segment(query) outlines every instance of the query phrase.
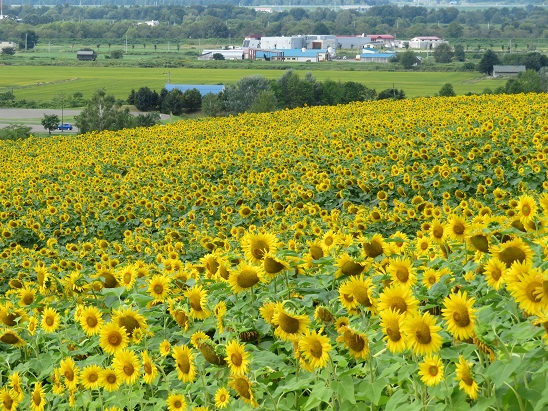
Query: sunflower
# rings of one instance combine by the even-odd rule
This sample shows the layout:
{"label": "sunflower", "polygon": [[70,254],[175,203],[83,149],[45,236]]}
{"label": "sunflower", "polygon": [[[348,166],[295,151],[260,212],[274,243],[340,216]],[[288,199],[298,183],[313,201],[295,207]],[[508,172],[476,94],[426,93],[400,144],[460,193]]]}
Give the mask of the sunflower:
{"label": "sunflower", "polygon": [[33,316],[31,317],[30,317],[27,325],[27,329],[30,335],[34,335],[36,331],[38,323],[38,319],[37,321],[36,317]]}
{"label": "sunflower", "polygon": [[15,393],[18,400],[22,400],[24,398],[24,394],[22,386],[22,381],[19,372],[13,372],[9,377],[9,384],[14,393]]}
{"label": "sunflower", "polygon": [[387,348],[391,353],[401,353],[408,347],[402,331],[402,327],[404,319],[404,315],[400,313],[395,309],[388,309],[380,312],[380,325],[385,335],[383,339],[386,340]]}
{"label": "sunflower", "polygon": [[15,331],[7,329],[8,330],[4,330],[0,336],[0,341],[6,344],[11,345],[17,348],[19,348],[25,345],[25,342]]}
{"label": "sunflower", "polygon": [[298,341],[298,347],[301,353],[301,354],[314,369],[325,367],[329,358],[329,352],[332,349],[329,337],[320,334],[315,331],[308,333],[300,337]]}
{"label": "sunflower", "polygon": [[128,343],[128,334],[123,326],[121,326],[114,322],[105,324],[100,331],[100,340],[99,342],[102,349],[106,352],[110,354],[114,354],[118,351],[123,349],[127,347]]}
{"label": "sunflower", "polygon": [[236,391],[239,396],[247,403],[256,408],[258,404],[254,397],[252,390],[252,384],[246,376],[232,375],[229,382],[229,386]]}
{"label": "sunflower", "polygon": [[200,320],[207,318],[211,315],[211,312],[206,308],[207,304],[207,291],[200,285],[195,285],[195,286],[186,291],[184,295],[188,298],[191,308],[190,316]]}
{"label": "sunflower", "polygon": [[416,355],[426,355],[435,353],[439,351],[443,342],[441,337],[438,333],[441,329],[441,327],[437,325],[434,317],[427,312],[423,314],[415,313],[414,315],[406,317],[403,324],[402,329],[406,339],[406,343]]}
{"label": "sunflower", "polygon": [[206,278],[210,279],[213,278],[217,275],[220,264],[219,263],[217,253],[211,253],[213,254],[208,254],[201,258],[200,257],[200,262],[203,266],[205,269],[206,274]]}
{"label": "sunflower", "polygon": [[192,334],[190,341],[191,343],[194,348],[198,349],[202,342],[211,340],[211,339],[205,332],[201,331],[197,331]]}
{"label": "sunflower", "polygon": [[222,334],[224,330],[223,318],[227,310],[225,302],[221,300],[221,301],[218,302],[214,308],[214,313],[217,318],[217,322],[218,332]]}
{"label": "sunflower", "polygon": [[61,360],[59,368],[60,370],[60,375],[64,376],[64,380],[66,388],[72,391],[76,390],[77,385],[79,380],[79,370],[74,361],[71,357],[66,357],[65,359]]}
{"label": "sunflower", "polygon": [[478,395],[479,388],[476,382],[474,381],[471,367],[473,366],[473,362],[467,362],[463,356],[459,356],[459,362],[456,366],[456,380],[459,381],[459,387],[473,400],[477,399]]}
{"label": "sunflower", "polygon": [[84,332],[89,336],[98,334],[103,325],[102,313],[97,307],[93,306],[85,307],[81,310],[78,320]]}
{"label": "sunflower", "polygon": [[359,277],[355,276],[351,277],[341,284],[339,288],[339,298],[342,304],[350,311],[360,306],[369,312],[374,311],[374,301],[373,296],[374,286],[371,278],[365,279],[362,273]]}
{"label": "sunflower", "polygon": [[89,390],[99,388],[99,380],[102,369],[99,365],[90,365],[83,368],[81,374],[81,381],[84,388]]}
{"label": "sunflower", "polygon": [[170,393],[166,401],[167,409],[169,411],[182,411],[186,409],[187,408],[187,404],[185,400],[184,395],[176,393]]}
{"label": "sunflower", "polygon": [[433,244],[432,239],[428,236],[423,236],[425,235],[421,236],[417,236],[415,240],[415,249],[414,247],[415,252],[418,257],[424,256],[428,256],[429,253],[432,248]]}
{"label": "sunflower", "polygon": [[461,242],[464,241],[465,237],[467,233],[468,226],[466,221],[463,217],[453,214],[448,218],[447,225],[447,234],[448,238]]}
{"label": "sunflower", "polygon": [[114,355],[112,365],[119,379],[128,385],[131,385],[135,383],[140,374],[140,365],[139,360],[137,356],[133,351],[123,349],[117,351]]}
{"label": "sunflower", "polygon": [[147,330],[148,326],[145,317],[137,311],[134,311],[130,308],[125,308],[121,307],[113,311],[112,322],[124,328],[124,329],[127,334],[128,338],[134,338],[137,330],[143,333]]}
{"label": "sunflower", "polygon": [[262,270],[264,273],[266,278],[270,279],[274,278],[285,270],[289,269],[289,263],[277,257],[274,252],[270,251],[264,255],[262,262]]}
{"label": "sunflower", "polygon": [[393,254],[403,254],[409,245],[409,239],[407,235],[401,231],[397,231],[390,237],[391,241],[388,246],[389,251]]}
{"label": "sunflower", "polygon": [[262,318],[269,324],[273,326],[276,326],[277,324],[273,322],[274,315],[278,306],[277,303],[268,301],[263,303],[263,304],[260,309],[259,307],[259,312]]}
{"label": "sunflower", "polygon": [[383,238],[381,234],[376,234],[369,240],[364,240],[362,243],[363,250],[365,255],[370,258],[374,258],[384,253],[386,245]]}
{"label": "sunflower", "polygon": [[538,207],[535,199],[531,196],[524,194],[519,198],[517,206],[517,212],[517,216],[523,225],[527,225],[532,222],[537,212]]}
{"label": "sunflower", "polygon": [[233,293],[238,294],[245,290],[250,289],[255,286],[260,282],[263,281],[263,275],[260,268],[246,263],[242,262],[234,269],[229,271],[229,275],[228,282],[232,289]]}
{"label": "sunflower", "polygon": [[171,345],[169,341],[165,339],[160,343],[159,348],[159,352],[162,357],[166,357],[170,354],[171,350]]}
{"label": "sunflower", "polygon": [[230,368],[230,373],[234,375],[243,375],[247,374],[249,362],[248,358],[249,354],[245,351],[245,347],[243,344],[239,344],[236,340],[232,340],[227,343],[226,348],[226,355],[225,359],[228,364]]}
{"label": "sunflower", "polygon": [[390,275],[392,279],[393,283],[401,284],[408,287],[412,287],[416,283],[417,279],[415,273],[415,269],[411,261],[408,257],[403,256],[388,260],[390,261],[387,270]]}
{"label": "sunflower", "polygon": [[477,310],[472,308],[475,301],[475,298],[467,298],[467,291],[459,292],[446,297],[444,301],[444,309],[442,309],[442,314],[447,324],[447,331],[454,337],[459,340],[464,341],[475,336],[474,330]]}
{"label": "sunflower", "polygon": [[344,332],[345,328],[348,327],[350,322],[348,317],[344,316],[337,318],[335,322],[335,328],[338,334]]}
{"label": "sunflower", "polygon": [[118,377],[114,369],[110,368],[101,370],[100,376],[99,383],[106,391],[111,392],[116,391],[121,387],[122,381]]}
{"label": "sunflower", "polygon": [[493,289],[498,290],[504,285],[507,269],[506,265],[495,257],[493,257],[487,261],[484,267],[484,273],[487,282]]}
{"label": "sunflower", "polygon": [[182,309],[170,309],[170,313],[172,317],[182,329],[186,331],[188,329],[190,322],[189,314],[184,310]]}
{"label": "sunflower", "polygon": [[340,257],[336,259],[336,264],[337,270],[335,274],[337,278],[343,275],[348,276],[352,276],[362,274],[367,267],[367,264],[364,262],[358,262],[353,259],[349,254],[345,252]]}
{"label": "sunflower", "polygon": [[492,247],[492,255],[505,264],[507,268],[510,268],[514,262],[531,262],[535,253],[532,250],[521,238],[517,237],[512,240],[503,243]]}
{"label": "sunflower", "polygon": [[315,310],[314,315],[314,319],[320,322],[322,322],[326,324],[330,324],[334,322],[336,320],[335,319],[328,307],[322,305],[318,305]]}
{"label": "sunflower", "polygon": [[174,346],[172,355],[176,363],[178,379],[184,382],[193,382],[196,377],[196,369],[194,364],[194,360],[195,356],[192,351],[188,346],[184,345]]}
{"label": "sunflower", "polygon": [[411,289],[405,286],[399,284],[395,284],[383,290],[379,297],[379,302],[377,308],[379,312],[388,309],[393,309],[402,314],[412,314],[418,309],[418,302],[412,294]]}
{"label": "sunflower", "polygon": [[511,283],[509,283],[507,287],[514,299],[519,304],[520,308],[530,314],[536,315],[544,310],[548,309],[548,285],[547,272],[542,272],[538,267],[534,267],[529,270],[529,272],[520,276],[518,281]]}
{"label": "sunflower", "polygon": [[337,245],[337,237],[333,231],[334,230],[328,230],[328,231],[324,233],[321,240],[321,244],[324,249],[328,251],[329,251]]}
{"label": "sunflower", "polygon": [[247,232],[240,241],[241,247],[247,260],[251,262],[260,264],[266,255],[270,252],[275,252],[278,247],[278,240],[274,234],[266,233],[259,233]]}
{"label": "sunflower", "polygon": [[46,403],[45,393],[41,382],[37,381],[34,385],[34,389],[31,396],[30,406],[32,411],[43,411]]}
{"label": "sunflower", "polygon": [[155,275],[149,280],[148,292],[154,299],[156,301],[160,302],[164,302],[168,298],[171,291],[170,278],[165,275]]}
{"label": "sunflower", "polygon": [[60,324],[60,316],[58,312],[54,309],[50,307],[46,307],[42,313],[41,328],[47,333],[53,333],[59,328]]}
{"label": "sunflower", "polygon": [[128,290],[132,289],[138,277],[137,273],[133,265],[118,268],[114,274],[118,282]]}
{"label": "sunflower", "polygon": [[310,320],[306,314],[298,315],[289,312],[285,310],[282,303],[278,303],[272,319],[272,322],[277,325],[275,331],[275,335],[286,341],[295,341],[302,335],[306,333]]}
{"label": "sunflower", "polygon": [[446,224],[445,224],[438,219],[436,218],[431,222],[430,231],[430,235],[432,239],[436,242],[440,244],[444,242],[445,238],[447,237],[447,233]]}
{"label": "sunflower", "polygon": [[36,298],[36,294],[35,290],[34,290],[27,285],[26,284],[23,288],[19,289],[18,293],[19,297],[19,304],[22,306],[26,306],[30,305],[34,302]]}
{"label": "sunflower", "polygon": [[2,411],[11,411],[16,410],[19,403],[20,402],[17,397],[15,393],[7,387],[0,388],[0,404],[3,408],[2,407]]}
{"label": "sunflower", "polygon": [[421,380],[425,385],[430,386],[435,386],[442,382],[444,378],[444,367],[442,362],[440,358],[436,355],[427,355],[419,365],[419,373]]}
{"label": "sunflower", "polygon": [[222,409],[227,407],[230,401],[230,395],[228,390],[224,387],[220,387],[216,392],[214,397],[215,405],[217,408]]}
{"label": "sunflower", "polygon": [[364,359],[368,357],[369,353],[369,342],[367,336],[364,334],[354,331],[347,326],[341,324],[340,328],[336,329],[340,334],[335,341],[343,343],[345,347],[349,350],[351,356],[357,359]]}
{"label": "sunflower", "polygon": [[158,373],[158,370],[154,363],[151,360],[148,351],[144,350],[142,353],[142,357],[143,371],[144,372],[143,379],[146,384],[152,384]]}
{"label": "sunflower", "polygon": [[422,284],[428,289],[430,289],[433,285],[437,283],[441,277],[441,272],[435,269],[431,268],[426,268],[422,276]]}

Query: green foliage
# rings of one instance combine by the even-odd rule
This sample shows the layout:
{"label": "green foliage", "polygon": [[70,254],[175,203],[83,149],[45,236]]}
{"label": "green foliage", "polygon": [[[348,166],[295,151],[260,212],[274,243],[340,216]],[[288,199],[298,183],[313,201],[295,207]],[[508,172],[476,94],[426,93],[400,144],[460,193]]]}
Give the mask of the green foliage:
{"label": "green foliage", "polygon": [[489,75],[492,75],[493,71],[493,66],[500,64],[500,60],[497,54],[490,49],[486,50],[478,64],[478,70],[482,73]]}
{"label": "green foliage", "polygon": [[155,110],[159,108],[160,103],[160,97],[156,91],[152,91],[149,87],[142,87],[135,93],[132,89],[133,95],[128,96],[128,103],[135,105],[138,110],[143,111]]}
{"label": "green foliage", "polygon": [[174,89],[168,92],[160,94],[161,100],[161,113],[179,116],[183,113],[185,106],[183,92],[177,89]]}
{"label": "green foliage", "polygon": [[200,109],[202,104],[202,97],[200,92],[196,88],[192,88],[187,90],[183,94],[183,99],[184,109],[188,112],[194,112]]}
{"label": "green foliage", "polygon": [[31,127],[21,124],[13,124],[0,129],[0,140],[12,140],[25,139],[30,137],[31,131]]}
{"label": "green foliage", "polygon": [[404,90],[399,90],[394,88],[390,88],[382,91],[379,93],[377,98],[378,100],[389,99],[398,100],[405,99],[405,94]]}
{"label": "green foliage", "polygon": [[214,53],[212,57],[214,61],[215,60],[225,60],[225,58],[223,54],[219,53]]}
{"label": "green foliage", "polygon": [[41,121],[42,126],[48,131],[51,136],[51,130],[56,130],[60,121],[59,117],[55,114],[51,114],[51,115],[44,114],[44,116],[42,120]]}
{"label": "green foliage", "polygon": [[447,97],[456,96],[456,94],[451,83],[446,83],[440,90],[438,94],[440,95],[438,96],[443,96]]}
{"label": "green foliage", "polygon": [[161,119],[160,113],[156,112],[148,112],[150,113],[140,114],[136,116],[136,126],[139,127],[150,127],[155,125],[159,123]]}
{"label": "green foliage", "polygon": [[530,93],[540,93],[548,91],[541,75],[534,70],[526,70],[525,72],[521,72],[516,79],[509,79],[506,84],[505,89],[506,94]]}
{"label": "green foliage", "polygon": [[454,56],[456,60],[460,62],[464,62],[465,60],[465,50],[463,45],[459,44],[458,44],[454,46]]}
{"label": "green foliage", "polygon": [[0,107],[11,107],[14,105],[16,98],[13,92],[14,91],[6,91],[8,92],[0,93]]}
{"label": "green foliage", "polygon": [[80,133],[87,133],[93,131],[101,131],[108,130],[113,131],[134,126],[135,122],[134,118],[130,113],[128,108],[122,109],[120,105],[112,95],[107,95],[106,90],[97,90],[86,106],[79,115],[75,116],[75,123],[78,128]]}
{"label": "green foliage", "polygon": [[251,107],[258,94],[262,91],[271,89],[271,84],[267,79],[261,76],[256,75],[243,78],[234,85],[228,87],[223,94],[224,104],[225,108],[228,113],[242,113],[249,110]]}
{"label": "green foliage", "polygon": [[116,50],[112,50],[110,53],[110,58],[115,59],[122,59],[124,55],[124,54],[123,50],[118,49]]}
{"label": "green foliage", "polygon": [[434,50],[433,54],[434,58],[437,63],[450,63],[454,55],[454,53],[450,45],[446,43],[442,43],[437,46]]}
{"label": "green foliage", "polygon": [[220,95],[215,94],[211,93],[208,93],[202,97],[202,111],[205,115],[214,117],[220,115],[224,109],[224,105]]}
{"label": "green foliage", "polygon": [[269,89],[265,90],[261,90],[257,95],[248,111],[252,113],[269,112],[275,111],[277,108],[277,102],[276,97],[273,91]]}
{"label": "green foliage", "polygon": [[16,50],[15,49],[14,47],[5,47],[1,49],[1,54],[3,55],[10,56],[15,55]]}
{"label": "green foliage", "polygon": [[399,61],[401,65],[402,65],[404,69],[410,69],[414,66],[418,64],[418,61],[416,53],[412,50],[406,50],[406,51],[402,53],[399,57]]}

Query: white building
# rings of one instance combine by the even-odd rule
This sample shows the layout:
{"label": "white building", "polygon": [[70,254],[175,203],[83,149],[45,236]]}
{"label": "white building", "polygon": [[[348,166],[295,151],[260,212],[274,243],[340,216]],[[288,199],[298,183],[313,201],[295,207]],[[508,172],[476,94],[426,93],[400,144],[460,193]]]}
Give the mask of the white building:
{"label": "white building", "polygon": [[418,49],[432,49],[436,47],[441,44],[447,44],[448,42],[444,40],[434,36],[420,36],[412,38],[409,42],[409,48]]}
{"label": "white building", "polygon": [[244,53],[243,49],[231,49],[227,50],[221,49],[216,50],[214,49],[206,49],[202,51],[202,55],[197,59],[202,60],[214,60],[214,54],[221,54],[225,60],[240,60],[244,59]]}
{"label": "white building", "polygon": [[0,42],[0,50],[4,49],[5,48],[10,48],[10,47],[15,49],[17,48],[17,44],[14,42]]}
{"label": "white building", "polygon": [[243,47],[262,49],[313,49],[324,49],[331,48],[335,49],[337,45],[337,37],[334,35],[300,35],[294,36],[261,37],[260,39],[254,38],[246,38],[244,41]]}
{"label": "white building", "polygon": [[370,44],[372,40],[368,37],[363,35],[356,36],[336,36],[337,42],[337,49],[361,49]]}

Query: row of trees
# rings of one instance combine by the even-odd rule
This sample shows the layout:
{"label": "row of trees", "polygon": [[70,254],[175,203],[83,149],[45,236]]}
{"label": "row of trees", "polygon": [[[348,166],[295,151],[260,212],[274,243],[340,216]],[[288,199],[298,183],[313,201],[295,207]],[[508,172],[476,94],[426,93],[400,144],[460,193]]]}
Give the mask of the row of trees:
{"label": "row of trees", "polygon": [[[383,5],[373,7],[364,12],[357,10],[335,10],[328,8],[297,8],[269,13],[258,13],[252,8],[227,4],[206,6],[194,5],[187,7],[173,5],[138,7],[103,6],[99,7],[80,7],[64,6],[48,7],[12,6],[7,9],[7,14],[17,16],[23,23],[17,23],[4,19],[0,25],[0,39],[17,41],[25,30],[35,30],[43,40],[68,39],[121,39],[126,35],[131,39],[160,39],[209,38],[241,38],[251,34],[274,36],[308,33],[350,35],[365,33],[392,33],[398,38],[410,38],[421,35],[430,35],[448,38],[544,38],[548,30],[546,9],[541,7],[492,8],[485,10],[463,11],[453,7],[428,8],[424,7]],[[159,20],[160,26],[150,26],[136,23],[145,20]]]}
{"label": "row of trees", "polygon": [[527,70],[539,71],[543,68],[548,67],[548,58],[547,56],[537,52],[522,54],[508,54],[500,56],[492,50],[489,49],[484,52],[478,65],[478,70],[482,73],[489,75],[492,75],[493,71],[493,66],[502,64],[509,65],[524,65]]}
{"label": "row of trees", "polygon": [[201,109],[202,99],[201,93],[196,88],[188,89],[183,92],[177,89],[169,91],[164,88],[158,93],[147,87],[142,87],[136,92],[132,90],[127,100],[128,104],[134,105],[138,110],[145,111],[159,111],[166,114],[180,115],[184,113],[190,113]]}
{"label": "row of trees", "polygon": [[[355,101],[365,101],[390,98],[399,99],[405,98],[404,90],[388,89],[378,94],[374,89],[370,89],[360,83],[354,82],[337,82],[330,80],[319,82],[308,72],[303,79],[292,70],[288,70],[278,80],[270,80],[258,75],[245,77],[233,85],[228,86],[224,91],[218,94],[207,94],[200,100],[202,112],[209,116],[215,116],[241,113],[246,112],[267,112],[279,109],[321,105],[331,105],[344,104]],[[164,89],[159,93],[152,91],[147,87],[143,87],[136,92],[132,92],[127,100],[141,110],[155,110],[160,107],[162,111],[175,114],[173,100],[185,101],[185,97],[198,90],[188,90],[183,93],[177,90],[168,92]],[[191,110],[199,108],[196,104]]]}

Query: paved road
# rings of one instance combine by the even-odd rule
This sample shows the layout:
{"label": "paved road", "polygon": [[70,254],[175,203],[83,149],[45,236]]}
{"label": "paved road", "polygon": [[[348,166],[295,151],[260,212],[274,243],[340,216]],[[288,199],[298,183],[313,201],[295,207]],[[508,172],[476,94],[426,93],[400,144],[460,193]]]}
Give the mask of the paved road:
{"label": "paved road", "polygon": [[[39,132],[41,133],[46,131],[41,124],[41,120],[45,114],[49,115],[54,114],[58,115],[61,120],[61,110],[57,109],[34,109],[0,108],[0,128],[3,128],[11,124],[18,124],[22,123],[31,127],[31,131],[36,133]],[[81,110],[75,110],[65,109],[63,112],[64,122],[69,122],[66,117],[71,117],[80,114]],[[161,114],[161,120],[169,119],[169,115]],[[75,126],[72,131],[63,131],[63,133],[76,133],[77,131]],[[145,114],[141,112],[132,112],[132,115]],[[35,120],[30,122],[29,120]],[[55,131],[56,134],[59,131]]]}
{"label": "paved road", "polygon": [[[49,115],[54,114],[58,115],[61,120],[61,110],[57,109],[20,109],[16,108],[2,109],[0,107],[0,129],[11,124],[18,124],[22,123],[31,127],[32,127],[31,132],[44,132],[46,131],[40,122],[45,114]],[[69,110],[67,109],[63,111],[63,116],[71,117],[79,114],[81,110]],[[36,124],[26,122],[32,119],[36,120]],[[75,127],[72,132],[76,132]],[[64,122],[67,122],[66,117]]]}

